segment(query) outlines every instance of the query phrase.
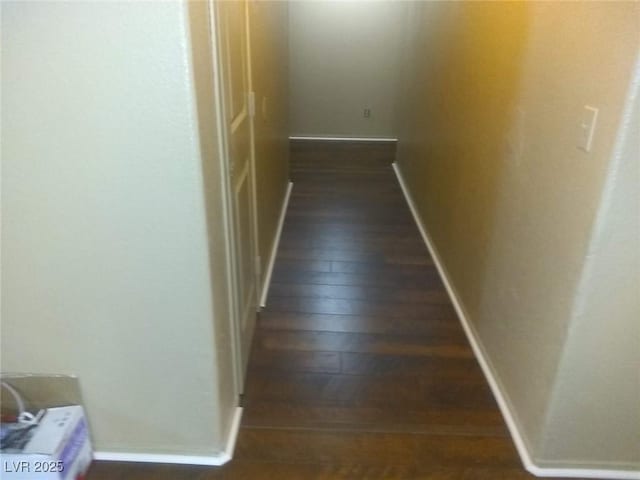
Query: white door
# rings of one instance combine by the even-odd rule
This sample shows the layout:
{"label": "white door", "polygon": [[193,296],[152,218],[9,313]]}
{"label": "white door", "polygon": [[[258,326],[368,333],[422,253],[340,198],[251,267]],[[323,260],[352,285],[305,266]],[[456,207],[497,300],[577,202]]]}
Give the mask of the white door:
{"label": "white door", "polygon": [[231,206],[233,221],[233,256],[235,260],[234,275],[235,279],[236,327],[241,368],[238,385],[242,391],[253,331],[255,326],[257,307],[256,237],[255,206],[255,179],[253,159],[253,137],[252,112],[250,93],[250,71],[248,45],[248,6],[245,0],[215,1],[222,89],[231,196]]}

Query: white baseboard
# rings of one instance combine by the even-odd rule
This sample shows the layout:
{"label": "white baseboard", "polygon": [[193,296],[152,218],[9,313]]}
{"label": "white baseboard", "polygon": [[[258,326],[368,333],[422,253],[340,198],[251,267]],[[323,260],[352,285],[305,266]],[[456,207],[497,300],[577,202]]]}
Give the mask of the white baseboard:
{"label": "white baseboard", "polygon": [[294,136],[289,136],[289,140],[308,140],[331,141],[360,142],[397,142],[397,138],[391,137],[342,137],[320,136],[300,136],[296,135]]}
{"label": "white baseboard", "polygon": [[640,479],[640,471],[591,468],[545,467],[540,467],[532,464],[527,470],[532,474],[539,477],[549,477],[560,478],[564,477],[571,478],[589,478],[600,479],[623,480],[636,480]]}
{"label": "white baseboard", "polygon": [[282,231],[291,193],[293,185],[293,183],[289,182],[282,205],[277,227],[276,235],[273,242],[272,248],[263,283],[259,307],[264,308],[265,307],[276,257]]}
{"label": "white baseboard", "polygon": [[405,182],[398,165],[394,162],[392,166],[411,212],[423,239],[432,257],[456,311],[469,342],[487,380],[508,428],[525,469],[537,477],[564,477],[599,478],[629,480],[640,480],[640,472],[628,470],[601,469],[576,467],[546,467],[538,466],[534,461],[527,443],[521,432],[516,416],[486,353],[481,341],[452,282],[449,274],[432,240],[427,231]]}
{"label": "white baseboard", "polygon": [[242,407],[236,407],[227,439],[224,451],[207,455],[192,455],[170,454],[146,453],[115,452],[105,451],[98,451],[94,452],[93,459],[101,461],[138,462],[143,463],[176,464],[201,465],[212,466],[220,466],[231,460],[240,426],[242,411]]}

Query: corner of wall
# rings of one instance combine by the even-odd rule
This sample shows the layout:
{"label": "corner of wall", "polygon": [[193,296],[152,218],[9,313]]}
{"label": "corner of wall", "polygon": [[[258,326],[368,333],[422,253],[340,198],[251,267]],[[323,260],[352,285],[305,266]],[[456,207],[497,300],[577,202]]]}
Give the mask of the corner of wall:
{"label": "corner of wall", "polygon": [[[640,239],[640,194],[636,188],[640,179],[640,159],[637,152],[640,145],[640,53],[639,49],[626,97],[597,212],[590,235],[589,246],[576,291],[566,343],[556,376],[544,423],[540,463],[554,465],[584,463],[588,466],[617,468],[640,471],[640,452],[632,446],[640,444],[640,411],[636,408],[640,400],[640,383],[629,381],[637,373],[632,366],[640,364],[640,351],[632,339],[640,335],[637,317],[640,313],[640,299],[636,296],[640,285],[640,255],[637,250]],[[596,458],[608,449],[613,456],[617,453],[613,449],[617,439],[625,439],[618,447],[619,462],[609,459],[598,462]],[[581,450],[570,447],[564,435],[581,439]],[[611,398],[611,390],[617,391],[616,408],[602,410]],[[576,392],[589,392],[589,400],[576,400]],[[592,422],[584,422],[585,417],[592,418]]]}

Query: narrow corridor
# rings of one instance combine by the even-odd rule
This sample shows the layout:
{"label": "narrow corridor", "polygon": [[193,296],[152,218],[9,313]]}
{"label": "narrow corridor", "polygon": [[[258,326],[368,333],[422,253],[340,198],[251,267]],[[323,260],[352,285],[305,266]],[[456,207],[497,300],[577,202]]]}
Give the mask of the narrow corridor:
{"label": "narrow corridor", "polygon": [[[392,168],[395,151],[394,143],[292,142],[291,177],[294,184],[266,309],[261,313],[253,345],[247,381],[243,425],[236,451],[237,460],[297,464],[291,478],[313,478],[315,471],[343,478],[415,478],[438,471],[459,478],[466,468],[489,469],[488,478],[497,478],[509,469],[522,469],[494,400],[470,348],[437,271],[414,222]],[[483,473],[476,471],[472,478],[481,478]]]}
{"label": "narrow corridor", "polygon": [[488,386],[468,344],[451,303],[411,215],[393,171],[394,145],[387,143],[338,143],[292,142],[292,173],[294,186],[280,244],[267,305],[259,317],[251,355],[244,398],[244,414],[233,461],[221,468],[97,463],[89,479],[322,479],[534,479],[524,470]]}
{"label": "narrow corridor", "polygon": [[82,405],[94,460],[85,480],[343,479],[520,480],[538,478],[640,479],[640,294],[640,1],[549,1],[322,0],[0,1],[1,77],[0,377],[21,394],[24,403],[3,388],[1,416],[13,424],[24,410],[37,417],[42,407]]}

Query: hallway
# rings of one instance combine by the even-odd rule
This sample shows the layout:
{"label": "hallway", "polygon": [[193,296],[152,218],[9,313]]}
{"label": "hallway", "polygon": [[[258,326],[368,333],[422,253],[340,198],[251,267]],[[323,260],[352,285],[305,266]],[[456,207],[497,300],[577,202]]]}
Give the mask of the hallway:
{"label": "hallway", "polygon": [[[595,478],[640,480],[640,347],[640,156],[640,2],[526,2],[174,0],[165,2],[9,1],[1,2],[2,58],[2,167],[0,376],[12,380],[15,372],[31,373],[65,395],[65,404],[83,405],[94,453],[90,480],[277,479],[458,479]],[[24,406],[35,417],[49,395],[35,385]],[[18,419],[22,409],[5,388],[2,415]],[[78,385],[68,397],[68,376]]]}
{"label": "hallway", "polygon": [[266,308],[260,314],[251,355],[244,399],[244,414],[233,461],[221,468],[95,462],[89,480],[196,479],[395,479],[516,479],[534,478],[524,471],[491,393],[468,344],[446,292],[412,218],[391,166],[396,146],[390,143],[323,143],[292,142],[292,179],[294,183]]}
{"label": "hallway", "polygon": [[[443,468],[458,479],[466,468],[495,470],[489,476],[496,479],[509,468],[521,470],[520,463],[490,391],[459,324],[455,312],[410,213],[391,167],[396,144],[293,141],[291,159],[293,188],[266,308],[259,316],[248,373],[243,424],[236,451],[236,461],[291,463],[292,478],[314,478],[313,473],[326,472],[341,478],[416,478]],[[480,470],[472,476],[481,479]]]}

